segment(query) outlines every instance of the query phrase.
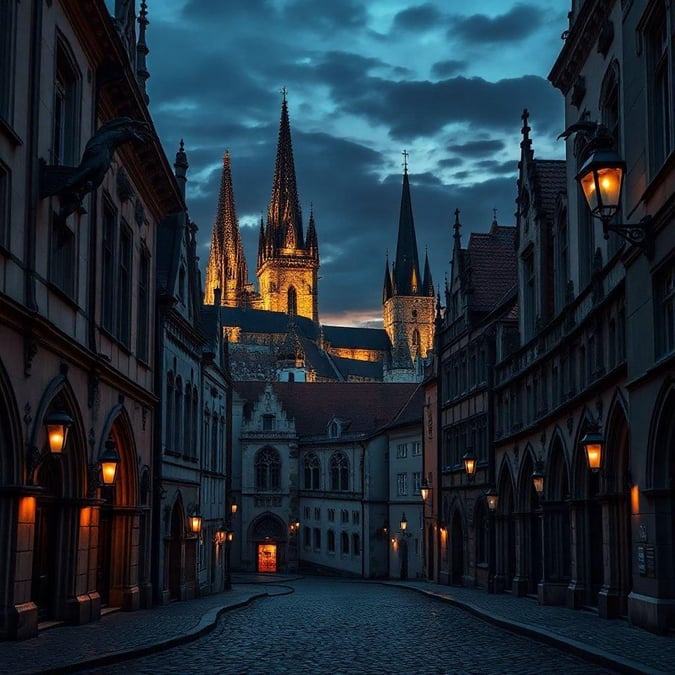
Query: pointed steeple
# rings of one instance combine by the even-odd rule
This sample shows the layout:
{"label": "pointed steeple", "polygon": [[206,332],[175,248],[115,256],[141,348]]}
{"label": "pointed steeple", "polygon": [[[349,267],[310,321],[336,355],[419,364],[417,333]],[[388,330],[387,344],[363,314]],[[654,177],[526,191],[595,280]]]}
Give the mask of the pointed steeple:
{"label": "pointed steeple", "polygon": [[259,268],[265,258],[266,245],[265,228],[262,213],[261,214],[260,221],[260,225],[258,245],[258,253],[257,264]]}
{"label": "pointed steeple", "polygon": [[453,238],[454,240],[454,249],[459,250],[461,249],[461,224],[459,218],[460,211],[457,207],[454,213],[455,217],[455,221],[453,226],[454,232]]}
{"label": "pointed steeple", "polygon": [[184,148],[184,140],[181,138],[178,152],[176,153],[174,166],[176,178],[181,190],[183,200],[185,200],[186,190],[185,191],[187,179],[186,175],[189,165]]}
{"label": "pointed steeple", "polygon": [[428,251],[425,250],[424,276],[423,280],[422,289],[422,295],[427,296],[433,297],[434,293],[433,284],[428,257]]}
{"label": "pointed steeple", "polygon": [[298,198],[289,118],[285,87],[284,87],[282,101],[275,171],[271,198],[268,210],[268,226],[275,248],[298,248],[303,246],[304,240],[301,210]]}
{"label": "pointed steeple", "polygon": [[397,243],[396,256],[393,271],[395,294],[404,295],[418,295],[421,291],[419,263],[408,176],[407,165],[408,152],[404,150],[404,170]]}
{"label": "pointed steeple", "polygon": [[385,270],[383,289],[383,304],[392,297],[393,293],[392,282],[389,266],[389,262],[388,251],[386,255]]}
{"label": "pointed steeple", "polygon": [[147,106],[149,103],[149,97],[147,93],[146,86],[147,80],[150,76],[147,66],[147,56],[149,52],[145,36],[147,27],[149,23],[147,19],[147,3],[143,0],[140,2],[140,11],[137,19],[139,26],[139,35],[136,47],[136,76],[139,84],[142,91],[144,100]]}
{"label": "pointed steeple", "polygon": [[305,247],[308,251],[310,255],[318,261],[318,241],[314,217],[313,205],[310,205],[310,215],[306,242]]}
{"label": "pointed steeple", "polygon": [[218,288],[222,289],[222,303],[226,306],[236,306],[245,287],[248,283],[248,272],[239,230],[238,220],[236,214],[231,173],[231,164],[229,150],[224,154],[218,208],[212,236],[210,255],[206,270],[205,304],[213,304],[213,289]]}

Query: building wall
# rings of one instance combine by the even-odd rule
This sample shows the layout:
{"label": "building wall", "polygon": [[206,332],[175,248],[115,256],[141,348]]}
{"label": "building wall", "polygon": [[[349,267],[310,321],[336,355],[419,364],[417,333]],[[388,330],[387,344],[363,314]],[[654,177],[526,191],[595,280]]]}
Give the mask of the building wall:
{"label": "building wall", "polygon": [[274,258],[264,262],[257,272],[262,302],[262,309],[289,313],[288,294],[291,288],[295,289],[297,303],[296,314],[318,322],[318,299],[317,277],[318,263],[311,258],[289,251],[287,256]]}

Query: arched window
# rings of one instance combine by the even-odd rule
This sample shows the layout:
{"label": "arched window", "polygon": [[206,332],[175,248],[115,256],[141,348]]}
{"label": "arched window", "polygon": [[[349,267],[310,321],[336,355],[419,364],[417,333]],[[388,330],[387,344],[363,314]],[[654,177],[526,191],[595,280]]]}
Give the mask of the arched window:
{"label": "arched window", "polygon": [[341,553],[344,554],[348,554],[349,552],[349,533],[343,531],[341,534]]}
{"label": "arched window", "polygon": [[304,457],[304,485],[305,489],[317,490],[320,489],[320,461],[316,454],[310,453]]}
{"label": "arched window", "polygon": [[53,128],[52,163],[60,165],[76,165],[79,160],[80,93],[80,76],[73,53],[62,37],[58,35],[56,54],[56,69]]}
{"label": "arched window", "polygon": [[193,448],[191,447],[192,435],[192,396],[191,398],[192,388],[190,383],[186,383],[184,399],[184,424],[183,447],[183,454],[188,457],[192,456],[194,452]]}
{"label": "arched window", "polygon": [[192,455],[195,459],[198,455],[197,449],[198,437],[198,426],[199,422],[198,417],[198,391],[196,387],[193,387],[192,396],[192,413],[191,417],[192,421],[192,436],[191,440],[192,444]]}
{"label": "arched window", "polygon": [[352,555],[359,556],[361,552],[360,539],[360,535],[355,533],[352,536]]}
{"label": "arched window", "polygon": [[263,448],[256,453],[255,460],[256,484],[256,490],[278,490],[280,487],[280,474],[281,462],[279,454],[274,448]]}
{"label": "arched window", "polygon": [[328,530],[327,535],[327,550],[330,554],[335,552],[335,532],[332,530]]}
{"label": "arched window", "polygon": [[331,490],[349,490],[349,464],[346,456],[342,452],[337,452],[331,457],[330,464]]}
{"label": "arched window", "polygon": [[297,294],[295,289],[292,285],[288,290],[287,295],[287,299],[288,303],[287,306],[287,310],[288,314],[293,316],[297,314]]}
{"label": "arched window", "polygon": [[420,335],[418,329],[414,329],[412,335],[412,345],[415,346],[419,346],[420,342]]}

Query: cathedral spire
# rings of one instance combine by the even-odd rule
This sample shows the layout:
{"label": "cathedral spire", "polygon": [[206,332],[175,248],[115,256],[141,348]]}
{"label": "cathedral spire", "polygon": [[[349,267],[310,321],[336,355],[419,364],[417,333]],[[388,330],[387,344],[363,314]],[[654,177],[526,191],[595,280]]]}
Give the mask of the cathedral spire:
{"label": "cathedral spire", "polygon": [[424,274],[422,288],[422,295],[427,296],[434,297],[434,291],[433,284],[428,256],[428,251],[425,250]]}
{"label": "cathedral spire", "polygon": [[302,248],[304,243],[302,216],[298,198],[289,117],[285,86],[282,92],[282,101],[275,171],[271,198],[268,210],[268,222],[269,234],[273,240],[274,248]]}
{"label": "cathedral spire", "polygon": [[231,173],[231,163],[229,151],[224,154],[218,206],[212,237],[210,254],[206,269],[205,304],[212,304],[214,300],[214,288],[220,288],[222,292],[222,304],[226,306],[237,306],[243,292],[248,282],[248,272],[236,214]]}
{"label": "cathedral spire", "polygon": [[313,205],[310,205],[310,215],[308,227],[307,238],[305,246],[310,255],[318,261],[319,254],[318,253],[318,241],[314,217]]}
{"label": "cathedral spire", "polygon": [[453,238],[454,240],[454,248],[460,251],[461,247],[461,225],[459,219],[460,209],[456,208],[454,213],[455,217],[455,222],[453,226],[454,232]]}
{"label": "cathedral spire", "polygon": [[392,297],[393,293],[392,282],[391,275],[389,267],[389,255],[387,250],[385,265],[385,269],[383,289],[383,304]]}
{"label": "cathedral spire", "polygon": [[407,159],[409,154],[404,149],[404,169],[396,254],[395,262],[393,267],[394,289],[395,294],[404,295],[420,295],[420,280],[419,261],[409,185]]}

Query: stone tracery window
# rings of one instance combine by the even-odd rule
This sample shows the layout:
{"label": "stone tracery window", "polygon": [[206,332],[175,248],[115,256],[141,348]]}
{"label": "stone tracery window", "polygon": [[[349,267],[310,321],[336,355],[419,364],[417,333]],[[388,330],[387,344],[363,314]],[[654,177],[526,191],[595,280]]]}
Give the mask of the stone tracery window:
{"label": "stone tracery window", "polygon": [[257,490],[280,490],[280,478],[281,460],[278,452],[273,448],[268,447],[258,451],[255,457],[255,484]]}
{"label": "stone tracery window", "polygon": [[320,489],[320,461],[316,454],[312,453],[306,455],[304,461],[304,485],[305,489],[309,489],[316,490]]}
{"label": "stone tracery window", "polygon": [[341,452],[337,452],[331,456],[330,464],[331,490],[349,490],[349,465],[347,457]]}

